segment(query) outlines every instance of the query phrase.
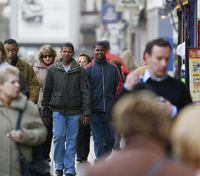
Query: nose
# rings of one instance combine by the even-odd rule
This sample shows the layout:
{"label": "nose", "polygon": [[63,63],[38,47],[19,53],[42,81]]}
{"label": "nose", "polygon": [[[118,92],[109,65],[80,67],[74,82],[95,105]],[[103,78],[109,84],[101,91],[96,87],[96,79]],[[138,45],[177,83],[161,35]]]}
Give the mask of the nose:
{"label": "nose", "polygon": [[161,63],[163,67],[167,67],[168,65],[168,61],[166,59],[162,59],[162,62]]}

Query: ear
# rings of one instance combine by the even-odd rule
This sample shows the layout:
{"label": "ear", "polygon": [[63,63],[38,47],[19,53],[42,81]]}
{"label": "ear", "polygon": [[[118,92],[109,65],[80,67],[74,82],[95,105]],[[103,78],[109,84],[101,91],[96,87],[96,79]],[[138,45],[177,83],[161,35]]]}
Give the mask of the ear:
{"label": "ear", "polygon": [[144,59],[145,59],[145,61],[148,65],[150,63],[151,59],[151,55],[147,54]]}

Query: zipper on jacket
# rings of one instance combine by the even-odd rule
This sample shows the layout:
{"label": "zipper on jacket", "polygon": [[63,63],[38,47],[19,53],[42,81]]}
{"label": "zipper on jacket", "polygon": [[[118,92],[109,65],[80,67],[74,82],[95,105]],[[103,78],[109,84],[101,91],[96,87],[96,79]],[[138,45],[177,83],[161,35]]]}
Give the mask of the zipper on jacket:
{"label": "zipper on jacket", "polygon": [[102,76],[103,86],[103,109],[105,113],[105,100],[104,87],[104,76],[103,63],[101,63],[102,72]]}

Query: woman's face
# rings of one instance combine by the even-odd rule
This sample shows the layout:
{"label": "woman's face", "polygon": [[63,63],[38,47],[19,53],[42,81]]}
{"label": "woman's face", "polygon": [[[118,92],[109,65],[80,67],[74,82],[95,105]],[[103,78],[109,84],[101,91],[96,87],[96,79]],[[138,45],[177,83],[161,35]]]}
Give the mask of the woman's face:
{"label": "woman's face", "polygon": [[47,52],[42,52],[42,56],[44,63],[49,64],[51,64],[53,61],[53,55],[51,53]]}
{"label": "woman's face", "polygon": [[79,65],[85,67],[87,65],[88,65],[87,57],[85,56],[80,56],[78,59],[78,61]]}
{"label": "woman's face", "polygon": [[19,77],[17,75],[13,74],[9,74],[8,76],[7,74],[7,80],[1,85],[0,86],[0,93],[1,97],[5,99],[6,100],[11,100],[15,98],[19,95],[20,90]]}

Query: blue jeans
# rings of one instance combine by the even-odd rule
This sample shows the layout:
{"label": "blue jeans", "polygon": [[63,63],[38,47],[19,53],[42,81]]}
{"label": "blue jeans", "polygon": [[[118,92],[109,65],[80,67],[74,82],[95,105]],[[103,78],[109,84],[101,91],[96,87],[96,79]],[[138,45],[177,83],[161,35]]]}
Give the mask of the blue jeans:
{"label": "blue jeans", "polygon": [[[53,133],[54,153],[54,158],[55,166],[56,170],[61,170],[65,169],[64,173],[67,174],[69,173],[74,175],[76,174],[75,169],[75,163],[76,143],[79,129],[79,125],[80,115],[65,115],[55,111],[54,113],[53,111]],[[66,150],[65,147],[65,140],[66,142]]]}
{"label": "blue jeans", "polygon": [[91,114],[90,122],[90,126],[92,131],[94,143],[94,153],[95,151],[96,160],[100,159],[98,158],[109,152],[112,150],[114,142],[114,137],[112,128],[109,120],[105,113],[96,112]]}

